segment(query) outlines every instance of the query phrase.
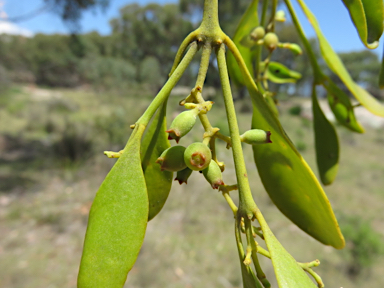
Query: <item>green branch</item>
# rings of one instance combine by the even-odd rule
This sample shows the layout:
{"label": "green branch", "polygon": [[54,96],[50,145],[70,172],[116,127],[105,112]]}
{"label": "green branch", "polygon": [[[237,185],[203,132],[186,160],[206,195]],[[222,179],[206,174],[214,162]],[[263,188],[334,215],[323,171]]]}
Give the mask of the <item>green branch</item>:
{"label": "green branch", "polygon": [[198,50],[198,46],[196,42],[191,44],[190,48],[174,72],[156,96],[144,113],[137,122],[137,124],[141,124],[145,126],[147,125],[154,114],[158,108],[168,97],[170,93],[181,77],[190,63],[194,56]]}

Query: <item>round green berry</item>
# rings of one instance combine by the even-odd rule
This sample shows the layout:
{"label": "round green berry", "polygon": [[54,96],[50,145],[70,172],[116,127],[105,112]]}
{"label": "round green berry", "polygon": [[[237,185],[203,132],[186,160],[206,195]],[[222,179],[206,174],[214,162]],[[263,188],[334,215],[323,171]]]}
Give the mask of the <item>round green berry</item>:
{"label": "round green berry", "polygon": [[211,161],[212,155],[210,150],[208,146],[201,142],[197,142],[190,144],[186,149],[184,153],[184,160],[186,165],[192,170],[199,171],[204,169],[208,167],[208,166]]}
{"label": "round green berry", "polygon": [[272,32],[270,32],[266,34],[264,38],[264,45],[271,51],[273,51],[277,46],[279,42],[279,40],[276,34]]}
{"label": "round green berry", "polygon": [[182,170],[186,168],[186,165],[184,161],[184,153],[186,149],[185,147],[181,146],[174,146],[165,150],[155,162],[161,165],[161,170],[173,171],[174,172]]}
{"label": "round green berry", "polygon": [[258,40],[263,39],[263,38],[265,35],[265,31],[264,27],[260,26],[257,27],[252,31],[250,35],[251,37],[254,41]]}

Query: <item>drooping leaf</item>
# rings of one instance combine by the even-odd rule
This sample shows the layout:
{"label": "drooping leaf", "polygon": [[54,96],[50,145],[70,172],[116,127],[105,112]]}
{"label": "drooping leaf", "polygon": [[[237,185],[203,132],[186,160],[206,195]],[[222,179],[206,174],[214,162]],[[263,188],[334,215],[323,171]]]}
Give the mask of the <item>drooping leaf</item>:
{"label": "drooping leaf", "polygon": [[303,230],[313,237],[326,245],[330,245],[336,248],[341,248],[345,245],[344,240],[329,202],[321,186],[310,168],[295,147],[286,134],[279,121],[270,108],[258,90],[251,76],[239,59],[239,66],[253,102],[253,110],[252,129],[260,129],[271,132],[271,139],[273,143],[262,145],[253,146],[254,157],[261,179],[266,190],[277,207],[290,219]]}
{"label": "drooping leaf", "polygon": [[327,90],[327,97],[330,107],[332,111],[339,123],[354,132],[360,133],[364,133],[364,129],[361,125],[357,120],[354,113],[354,108],[351,103],[350,99],[347,94],[334,83],[331,79],[326,77],[323,83],[322,82],[323,87]]}
{"label": "drooping leaf", "polygon": [[[249,38],[252,31],[259,24],[257,11],[259,0],[253,0],[249,6],[244,14],[232,39],[237,46],[245,62],[250,73],[254,76],[253,62],[254,52],[253,47],[249,45]],[[241,72],[238,67],[235,59],[232,53],[227,53],[227,62],[230,78],[237,86],[241,87],[245,85]]]}
{"label": "drooping leaf", "polygon": [[279,121],[261,94],[257,89],[256,85],[234,43],[226,38],[226,43],[229,49],[236,55],[236,59],[250,95],[253,103],[253,110],[252,129],[260,129],[271,132],[271,144],[253,146],[254,157],[261,179],[266,190],[277,207],[290,219],[303,230],[316,239],[323,243],[340,249],[344,247],[345,243],[334,214],[326,195],[317,179],[308,165],[302,157],[286,134]]}
{"label": "drooping leaf", "polygon": [[270,254],[275,273],[279,288],[313,288],[317,287],[311,280],[301,267],[298,264],[294,258],[290,255],[276,238],[260,213],[257,218],[259,222],[262,229],[265,241]]}
{"label": "drooping leaf", "polygon": [[384,12],[384,6],[382,0],[342,0],[344,4],[348,10],[352,20],[358,32],[360,38],[364,45],[368,48],[373,49],[377,48],[379,44],[379,40],[383,32]]}
{"label": "drooping leaf", "polygon": [[303,0],[297,0],[301,7],[304,13],[313,27],[318,38],[321,52],[322,55],[329,68],[338,76],[349,90],[360,103],[368,110],[372,113],[376,115],[384,117],[384,105],[381,103],[370,94],[366,91],[365,91],[354,82],[345,67],[338,55],[334,51],[322,33],[316,18],[315,17],[305,4]]}
{"label": "drooping leaf", "polygon": [[272,95],[267,92],[266,91],[263,95],[265,100],[277,118],[278,116],[279,118],[279,111],[277,107],[277,105],[274,100]]}
{"label": "drooping leaf", "polygon": [[381,65],[379,76],[379,85],[380,89],[383,89],[384,87],[384,49],[383,51]]}
{"label": "drooping leaf", "polygon": [[243,262],[245,258],[245,255],[243,246],[240,233],[238,228],[236,224],[235,226],[235,231],[236,241],[238,252],[240,262],[242,277],[243,283],[243,287],[246,288],[262,288],[262,287],[251,267],[244,264]]}
{"label": "drooping leaf", "polygon": [[164,205],[168,197],[171,188],[173,173],[165,170],[161,172],[161,167],[156,161],[163,151],[171,146],[167,137],[166,128],[166,109],[167,101],[165,101],[157,113],[147,130],[148,130],[143,138],[141,151],[142,167],[144,174],[147,189],[149,204],[149,208],[148,221],[154,218],[160,211]]}
{"label": "drooping leaf", "polygon": [[328,185],[332,183],[336,176],[338,171],[339,149],[339,144],[337,135],[336,131],[334,127],[328,120],[325,116],[318,102],[316,92],[316,88],[314,85],[312,93],[312,103],[313,117],[315,140],[316,156],[317,164],[321,180],[324,185]]}
{"label": "drooping leaf", "polygon": [[307,233],[324,244],[339,248],[344,247],[344,240],[340,231],[335,217],[329,202],[321,186],[310,168],[289,139],[278,121],[272,113],[267,107],[264,101],[254,92],[250,91],[253,95],[254,101],[253,105],[254,109],[252,123],[252,129],[262,129],[266,131],[271,131],[271,139],[273,143],[266,145],[253,146],[254,157],[260,177],[267,192],[275,204],[286,216]]}
{"label": "drooping leaf", "polygon": [[148,215],[148,200],[144,176],[141,168],[140,145],[145,126],[137,125],[130,138],[121,156],[117,161],[101,185],[93,202],[89,217],[78,279],[78,288],[101,287],[119,288],[123,287],[128,273],[135,263],[144,239]]}
{"label": "drooping leaf", "polygon": [[295,71],[289,69],[289,68],[282,64],[277,62],[271,61],[268,66],[268,68],[266,72],[267,79],[271,81],[272,82],[281,84],[284,83],[294,83],[301,78],[301,74]]}

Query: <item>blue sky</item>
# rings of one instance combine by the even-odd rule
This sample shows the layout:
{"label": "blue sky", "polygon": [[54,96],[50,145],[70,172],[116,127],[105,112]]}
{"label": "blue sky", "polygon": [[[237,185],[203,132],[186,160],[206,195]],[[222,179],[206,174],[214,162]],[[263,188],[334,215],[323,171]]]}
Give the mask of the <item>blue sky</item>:
{"label": "blue sky", "polygon": [[[307,0],[306,2],[309,7],[316,15],[323,32],[331,44],[337,52],[344,52],[364,49],[351,22],[348,14],[341,0]],[[129,0],[110,0],[110,5],[104,12],[98,11],[90,11],[84,13],[81,21],[82,31],[87,32],[95,30],[102,34],[107,34],[110,32],[109,21],[112,18],[118,16],[121,7],[130,3],[137,2],[141,4],[145,4],[151,2],[164,3],[177,2],[170,0],[143,0],[139,1]],[[49,12],[45,12],[29,20],[13,24],[0,22],[0,31],[7,29],[13,29],[13,31],[19,31],[25,34],[42,33],[68,33],[68,29],[57,16]],[[11,18],[26,14],[43,6],[44,0],[0,0],[0,18],[6,15]],[[297,5],[294,5],[307,36],[314,36],[313,30]],[[379,48],[374,51],[380,54],[382,49]]]}

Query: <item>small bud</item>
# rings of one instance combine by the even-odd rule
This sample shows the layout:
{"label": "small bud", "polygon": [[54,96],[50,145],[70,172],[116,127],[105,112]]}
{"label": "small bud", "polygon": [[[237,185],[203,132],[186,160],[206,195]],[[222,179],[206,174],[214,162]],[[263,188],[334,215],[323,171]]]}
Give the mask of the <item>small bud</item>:
{"label": "small bud", "polygon": [[250,36],[252,40],[256,41],[264,38],[265,34],[265,30],[264,27],[260,26],[256,27],[251,33]]}
{"label": "small bud", "polygon": [[276,34],[272,32],[270,32],[266,34],[264,38],[264,44],[267,48],[268,50],[273,51],[277,46],[279,42],[279,40]]}
{"label": "small bud", "polygon": [[285,12],[282,10],[280,10],[276,12],[275,17],[275,21],[281,22],[285,22],[286,21]]}
{"label": "small bud", "polygon": [[169,129],[165,132],[169,133],[168,139],[171,140],[171,139],[175,139],[177,143],[179,142],[180,138],[186,135],[193,127],[196,122],[196,118],[198,114],[198,110],[196,109],[192,109],[194,110],[185,111],[181,113],[177,116],[176,117],[171,124]]}
{"label": "small bud", "polygon": [[246,131],[243,135],[240,136],[241,141],[251,145],[261,144],[268,143],[272,143],[271,138],[270,140],[271,133],[270,131],[266,131],[259,129],[254,129]]}
{"label": "small bud", "polygon": [[186,183],[187,185],[187,181],[191,174],[192,174],[192,170],[188,167],[184,169],[177,172],[177,175],[175,179],[174,180],[179,182],[180,186],[182,183]]}
{"label": "small bud", "polygon": [[211,161],[212,155],[210,150],[208,146],[205,144],[201,142],[196,142],[191,144],[190,144],[186,149],[184,153],[184,160],[186,165],[192,170],[199,171],[204,169],[208,167],[208,166]]}
{"label": "small bud", "polygon": [[184,108],[189,109],[193,109],[197,107],[198,105],[199,104],[192,103],[188,103],[190,102],[184,104]]}
{"label": "small bud", "polygon": [[288,49],[296,55],[302,55],[302,53],[303,53],[301,48],[298,44],[294,43],[286,43],[289,45],[287,45],[283,48],[287,48]]}
{"label": "small bud", "polygon": [[161,165],[161,170],[174,171],[174,172],[182,170],[186,168],[186,165],[184,161],[184,153],[186,149],[185,147],[181,146],[174,146],[165,150],[155,162]]}
{"label": "small bud", "polygon": [[222,179],[222,173],[220,168],[216,162],[215,161],[211,161],[208,167],[202,171],[205,178],[211,185],[213,189],[217,189],[220,187],[218,186],[224,185],[224,183]]}

